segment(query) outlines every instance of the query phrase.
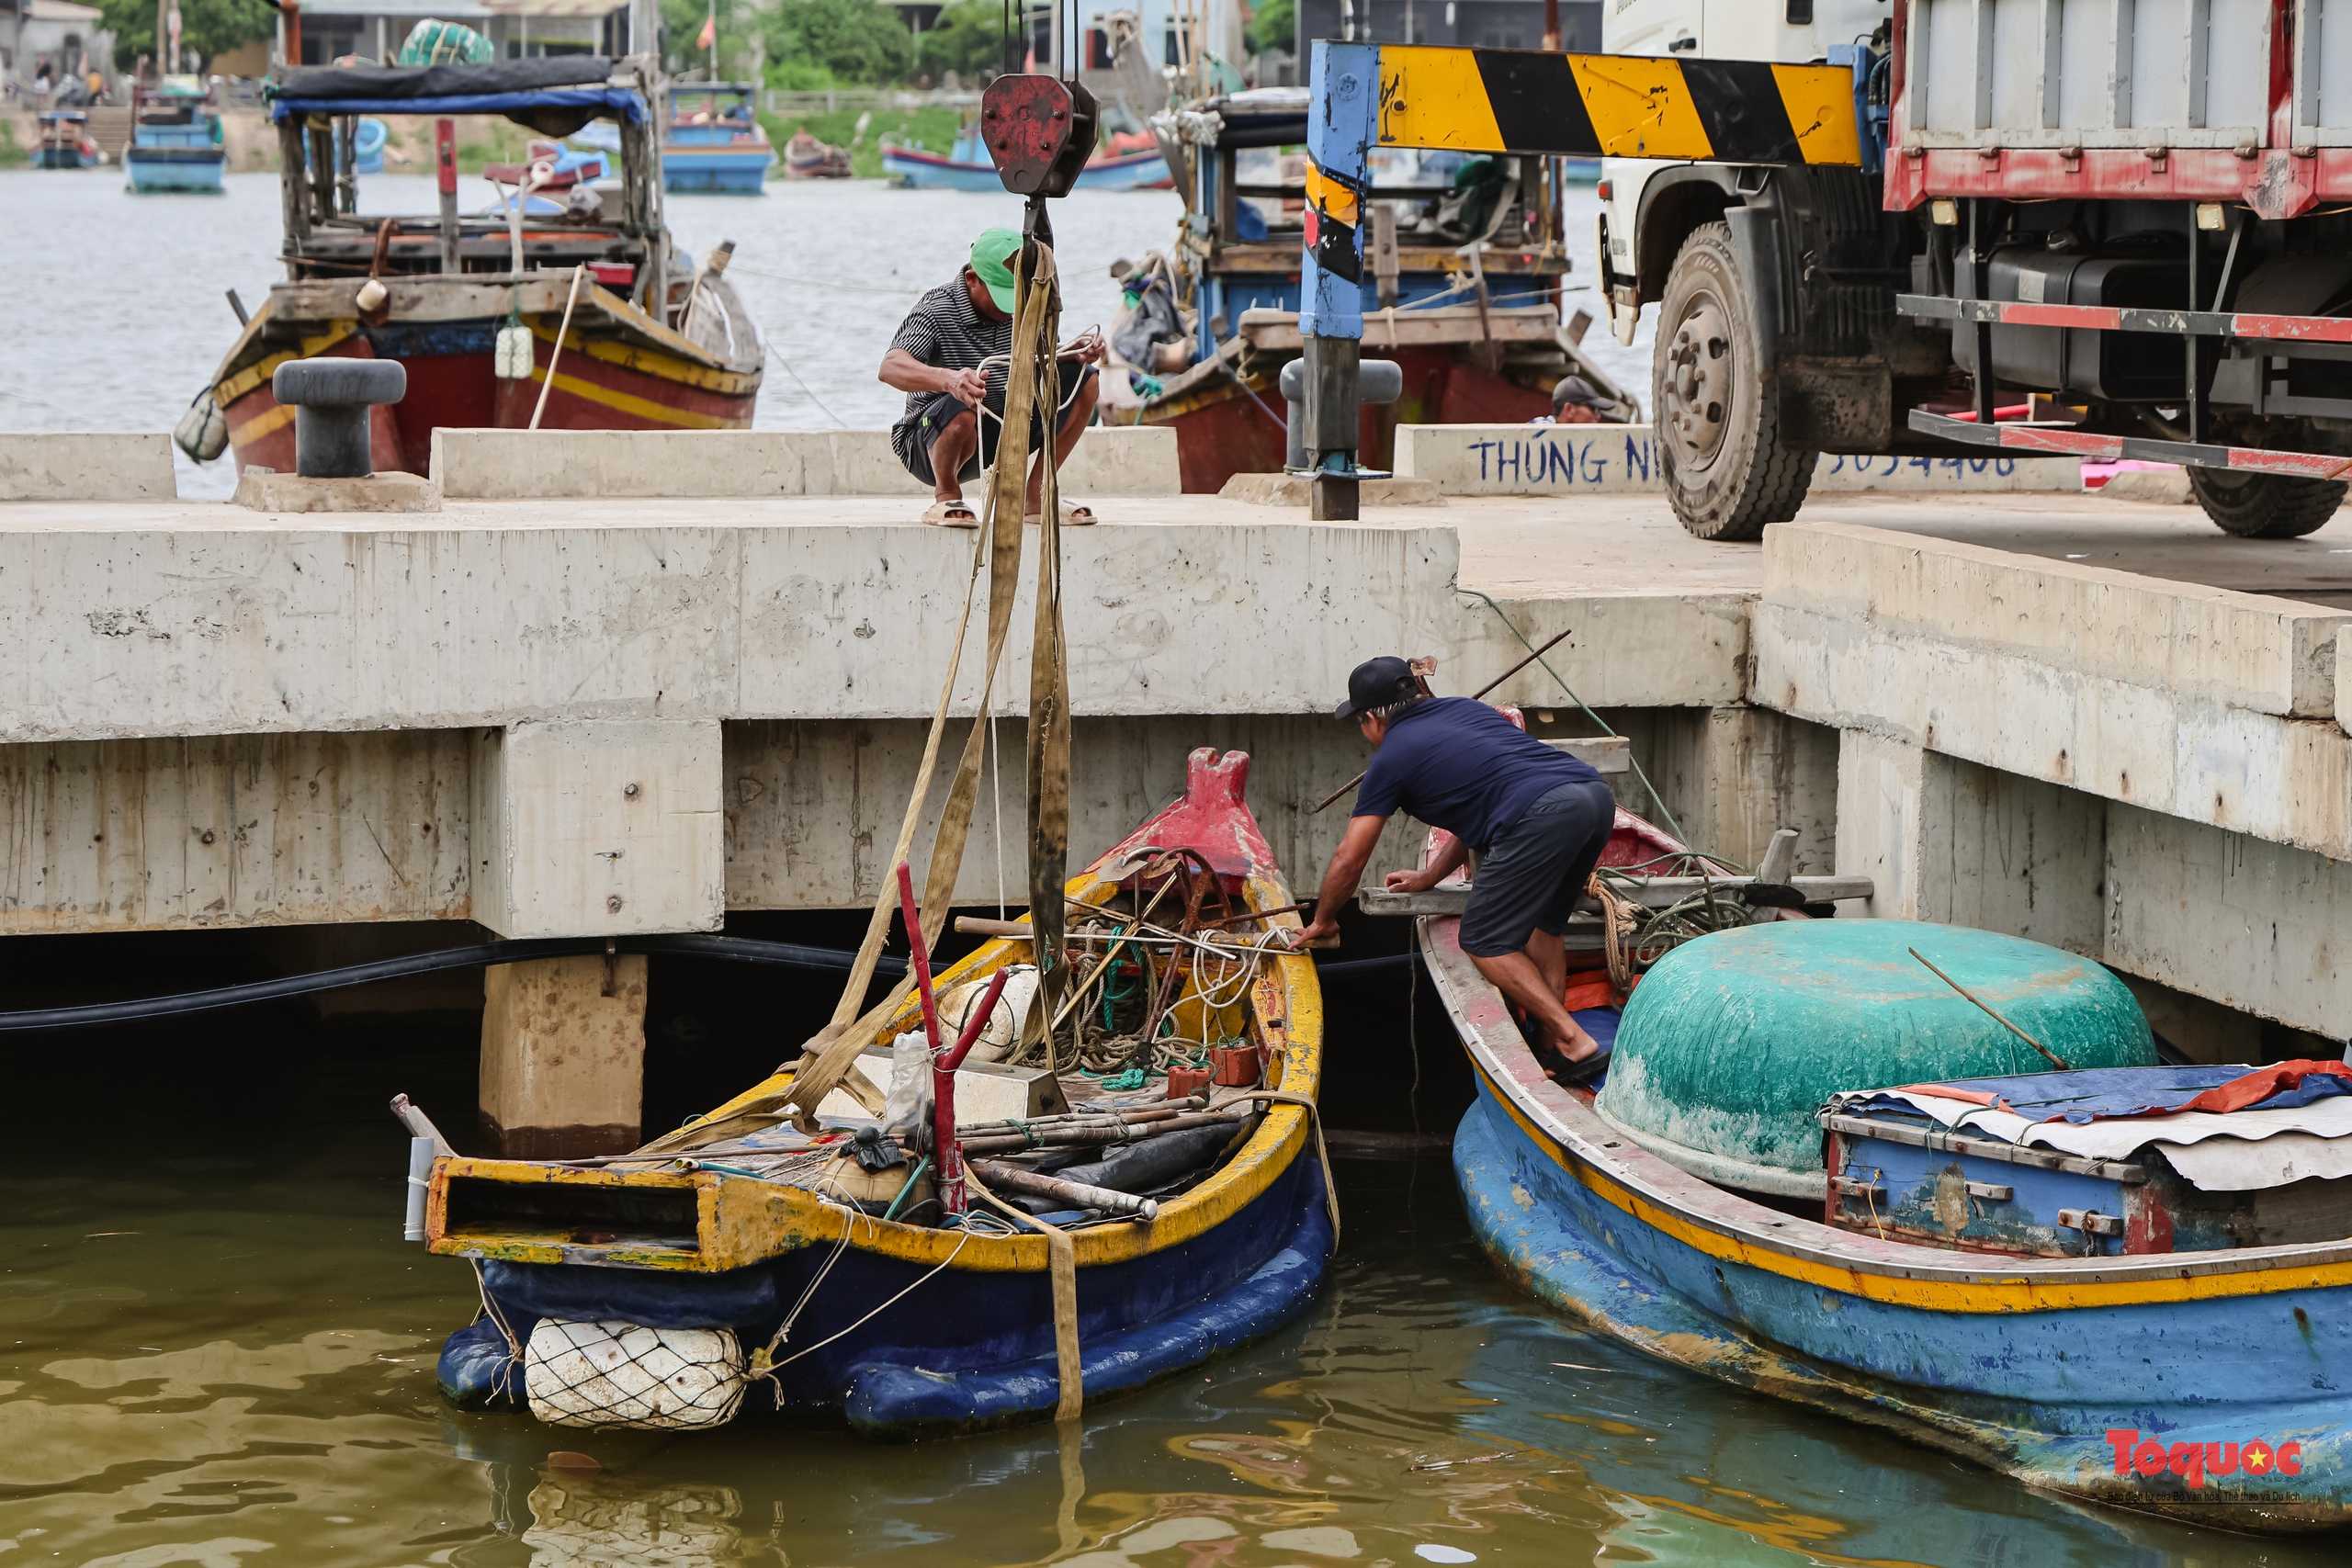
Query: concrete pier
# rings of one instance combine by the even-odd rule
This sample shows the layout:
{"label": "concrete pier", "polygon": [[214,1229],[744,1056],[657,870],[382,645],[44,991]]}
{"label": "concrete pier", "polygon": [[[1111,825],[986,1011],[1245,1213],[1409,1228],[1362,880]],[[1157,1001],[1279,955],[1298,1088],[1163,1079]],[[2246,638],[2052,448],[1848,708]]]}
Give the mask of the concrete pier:
{"label": "concrete pier", "polygon": [[[2228,539],[2195,511],[2053,491],[1823,494],[1757,547],[1693,540],[1646,494],[1468,495],[1325,525],[1296,510],[1175,494],[1165,431],[1090,433],[1069,485],[1102,522],[1064,533],[1076,745],[1073,851],[1103,844],[1164,801],[1197,744],[1252,752],[1251,801],[1295,884],[1311,884],[1346,818],[1306,809],[1362,765],[1361,741],[1327,716],[1351,665],[1373,651],[1436,655],[1441,690],[1469,691],[1559,630],[1572,635],[1501,691],[1547,736],[1623,732],[1657,794],[1621,774],[1621,799],[1732,860],[1751,861],[1779,825],[1801,829],[1800,870],[1871,874],[1870,910],[2008,930],[2097,957],[2132,979],[2162,1029],[2199,1054],[2245,1055],[2267,1027],[2342,1038],[2352,997],[2332,954],[2352,826],[2343,661],[2352,649],[2352,524],[2283,543]],[[865,435],[443,433],[434,513],[280,514],[153,495],[142,436],[110,468],[99,436],[41,452],[0,436],[0,934],[469,919],[505,938],[717,930],[729,910],[857,908],[876,894],[970,580],[974,535],[927,527]],[[591,958],[492,969],[486,989],[481,1113],[506,1147],[582,1153],[635,1136],[644,963]],[[1014,763],[984,788],[958,897],[1019,902],[1023,678],[1000,679],[991,703]],[[982,711],[977,654],[956,677],[958,727]],[[1419,829],[1397,823],[1374,870],[1408,863]],[[1013,669],[1026,662],[1027,608],[1013,615]]]}

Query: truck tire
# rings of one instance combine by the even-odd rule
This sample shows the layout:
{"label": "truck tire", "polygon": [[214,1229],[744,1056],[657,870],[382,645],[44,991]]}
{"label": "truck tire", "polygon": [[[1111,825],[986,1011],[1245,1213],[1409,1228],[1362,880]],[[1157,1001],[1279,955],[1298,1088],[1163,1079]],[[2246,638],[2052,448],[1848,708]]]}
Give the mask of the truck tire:
{"label": "truck tire", "polygon": [[1781,444],[1776,401],[1762,395],[1762,356],[1754,324],[1761,304],[1739,269],[1728,225],[1717,221],[1698,227],[1684,243],[1672,265],[1664,292],[1654,355],[1652,400],[1658,462],[1671,506],[1686,530],[1703,540],[1756,541],[1768,524],[1793,518],[1805,496],[1820,454]]}
{"label": "truck tire", "polygon": [[2282,539],[2307,536],[2327,524],[2343,503],[2350,487],[2345,482],[2190,467],[2186,473],[2193,494],[2211,520],[2227,534],[2245,538]]}

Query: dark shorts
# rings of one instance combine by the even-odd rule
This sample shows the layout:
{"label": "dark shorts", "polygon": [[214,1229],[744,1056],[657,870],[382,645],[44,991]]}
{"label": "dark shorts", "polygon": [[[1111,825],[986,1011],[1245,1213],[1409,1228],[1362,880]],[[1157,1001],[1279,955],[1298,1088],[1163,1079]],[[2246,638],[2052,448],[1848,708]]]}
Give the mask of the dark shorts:
{"label": "dark shorts", "polygon": [[1560,785],[1534,801],[1480,858],[1458,934],[1463,952],[1475,957],[1496,957],[1522,951],[1537,928],[1555,936],[1562,934],[1611,835],[1615,820],[1615,802],[1605,782],[1591,780]]}
{"label": "dark shorts", "polygon": [[[900,457],[907,469],[921,482],[936,487],[937,479],[930,450],[946,426],[969,410],[969,406],[946,392],[934,394],[923,406]],[[1003,395],[1000,378],[996,378],[984,405],[989,413],[979,420],[979,447],[957,476],[959,482],[972,482],[994,462],[1002,424]],[[1061,400],[1056,425],[1063,423],[1079,395],[1096,373],[1092,366],[1080,367],[1080,374],[1071,375],[1072,365],[1065,361]],[[1045,447],[1046,425],[1041,412],[1034,410],[1028,450],[1032,455]]]}

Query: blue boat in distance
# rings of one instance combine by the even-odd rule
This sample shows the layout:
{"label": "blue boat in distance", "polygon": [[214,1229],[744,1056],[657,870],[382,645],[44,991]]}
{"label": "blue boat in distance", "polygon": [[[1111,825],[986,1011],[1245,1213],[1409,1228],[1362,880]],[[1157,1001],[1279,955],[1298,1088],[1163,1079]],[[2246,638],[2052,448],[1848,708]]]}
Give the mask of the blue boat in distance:
{"label": "blue boat in distance", "polygon": [[141,194],[166,192],[216,194],[222,192],[226,158],[222,125],[205,84],[198,75],[166,74],[156,86],[141,89],[134,116],[132,138],[122,155],[130,190]]}
{"label": "blue boat in distance", "polygon": [[83,169],[96,167],[99,161],[98,150],[86,132],[87,115],[79,110],[48,110],[39,114],[40,134],[32,163],[40,169]]}
{"label": "blue boat in distance", "polygon": [[775,150],[754,110],[754,84],[671,84],[671,120],[661,152],[665,191],[753,195],[763,194],[765,178],[775,159]]}
{"label": "blue boat in distance", "polygon": [[[960,130],[947,156],[887,142],[882,145],[884,175],[896,184],[911,188],[944,188],[1000,194],[1005,187],[974,121]],[[1166,189],[1173,185],[1164,155],[1155,150],[1115,153],[1100,152],[1080,170],[1074,189],[1117,190]]]}

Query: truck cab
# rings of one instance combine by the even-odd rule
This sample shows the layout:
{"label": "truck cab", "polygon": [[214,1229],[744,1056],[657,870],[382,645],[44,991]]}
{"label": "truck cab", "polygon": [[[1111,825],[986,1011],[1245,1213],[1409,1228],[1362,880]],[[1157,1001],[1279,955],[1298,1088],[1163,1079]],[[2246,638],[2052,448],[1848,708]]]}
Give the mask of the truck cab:
{"label": "truck cab", "polygon": [[[1819,451],[1884,452],[1918,446],[1900,426],[1897,396],[1940,386],[1951,371],[1948,344],[1894,318],[1894,295],[1908,283],[1910,240],[1902,220],[1883,211],[1876,147],[1863,170],[1611,157],[1603,160],[1596,265],[1619,341],[1631,344],[1643,307],[1659,306],[1651,404],[1676,508],[1691,532],[1713,539],[1756,539],[1767,524],[1792,516],[1803,500]],[[1887,0],[1625,0],[1606,13],[1603,47],[1608,53],[1852,66],[1859,104],[1885,102],[1891,7]]]}

